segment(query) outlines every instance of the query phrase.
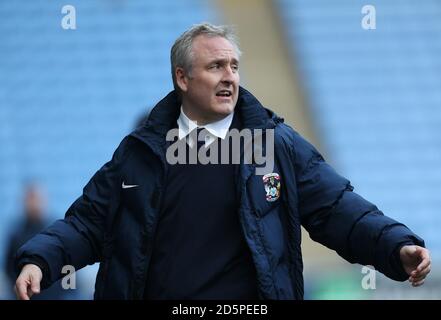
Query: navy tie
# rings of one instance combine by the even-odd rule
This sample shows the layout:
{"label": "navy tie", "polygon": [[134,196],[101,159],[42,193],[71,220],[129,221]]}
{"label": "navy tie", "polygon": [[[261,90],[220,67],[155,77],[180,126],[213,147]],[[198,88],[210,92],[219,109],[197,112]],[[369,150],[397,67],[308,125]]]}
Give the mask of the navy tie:
{"label": "navy tie", "polygon": [[200,142],[199,137],[199,136],[201,132],[202,131],[206,129],[204,128],[197,128],[197,137],[196,135],[197,143],[197,148],[198,150],[203,146],[205,145],[205,136],[203,136],[203,138]]}

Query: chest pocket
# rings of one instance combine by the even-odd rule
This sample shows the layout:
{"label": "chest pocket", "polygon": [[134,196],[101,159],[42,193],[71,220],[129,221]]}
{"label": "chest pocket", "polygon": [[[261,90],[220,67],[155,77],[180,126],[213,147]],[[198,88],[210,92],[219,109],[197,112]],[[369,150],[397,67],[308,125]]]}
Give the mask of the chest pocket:
{"label": "chest pocket", "polygon": [[275,172],[264,175],[252,175],[248,182],[248,195],[250,199],[252,207],[254,210],[257,216],[262,217],[266,216],[270,212],[275,209],[279,206],[282,200],[282,194],[283,182],[280,175],[276,172]]}

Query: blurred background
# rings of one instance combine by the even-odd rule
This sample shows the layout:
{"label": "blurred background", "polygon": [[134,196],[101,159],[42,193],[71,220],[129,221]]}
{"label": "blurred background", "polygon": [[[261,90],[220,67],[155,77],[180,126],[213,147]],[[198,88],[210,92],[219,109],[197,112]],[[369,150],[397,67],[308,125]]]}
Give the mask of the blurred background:
{"label": "blurred background", "polygon": [[[305,231],[303,235],[305,299],[441,299],[441,231],[441,18],[441,2],[437,0],[334,0],[221,0],[213,1],[191,0],[113,0],[25,1],[0,1],[0,300],[13,298],[11,288],[10,257],[19,245],[48,223],[61,218],[95,171],[108,161],[121,139],[133,129],[156,102],[172,89],[169,58],[169,51],[175,39],[193,24],[205,21],[217,24],[233,24],[238,32],[242,48],[241,75],[242,84],[316,146],[339,172],[350,179],[356,191],[375,204],[387,215],[404,223],[424,239],[433,257],[433,269],[424,286],[413,289],[409,283],[394,282],[375,272],[375,289],[363,289],[362,266],[349,264],[332,251],[310,240]],[[47,299],[92,299],[97,265],[84,268],[77,273],[77,289],[70,292],[57,292],[57,287]],[[75,19],[65,20],[74,12],[61,10],[67,5],[74,9]],[[76,29],[63,29],[63,23]]]}

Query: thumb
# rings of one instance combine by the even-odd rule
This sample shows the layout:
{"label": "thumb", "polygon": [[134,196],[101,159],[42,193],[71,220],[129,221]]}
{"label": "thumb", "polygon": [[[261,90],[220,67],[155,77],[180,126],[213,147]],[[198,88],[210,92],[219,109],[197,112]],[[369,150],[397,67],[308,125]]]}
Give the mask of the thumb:
{"label": "thumb", "polygon": [[34,278],[33,276],[31,279],[31,289],[33,294],[39,294],[40,292],[40,282],[39,280]]}
{"label": "thumb", "polygon": [[409,253],[412,258],[416,258],[420,257],[423,251],[423,248],[422,248],[418,246],[413,246],[410,251]]}
{"label": "thumb", "polygon": [[410,257],[413,257],[418,251],[418,247],[413,245],[404,245],[402,249],[404,254]]}

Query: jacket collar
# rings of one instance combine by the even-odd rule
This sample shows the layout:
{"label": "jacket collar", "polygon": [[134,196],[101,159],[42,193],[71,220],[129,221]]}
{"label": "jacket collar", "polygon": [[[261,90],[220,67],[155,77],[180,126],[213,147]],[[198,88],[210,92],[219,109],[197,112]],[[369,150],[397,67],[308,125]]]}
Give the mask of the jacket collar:
{"label": "jacket collar", "polygon": [[[168,95],[161,100],[151,111],[148,119],[144,125],[138,128],[130,134],[151,146],[154,149],[164,147],[166,143],[165,138],[167,133],[175,124],[179,116],[180,112],[181,101],[176,91],[171,91]],[[275,113],[263,107],[261,103],[248,91],[242,87],[239,87],[239,97],[235,108],[235,112],[239,112],[242,122],[243,128],[254,129],[265,129],[274,128],[277,122],[284,121],[275,114]]]}

